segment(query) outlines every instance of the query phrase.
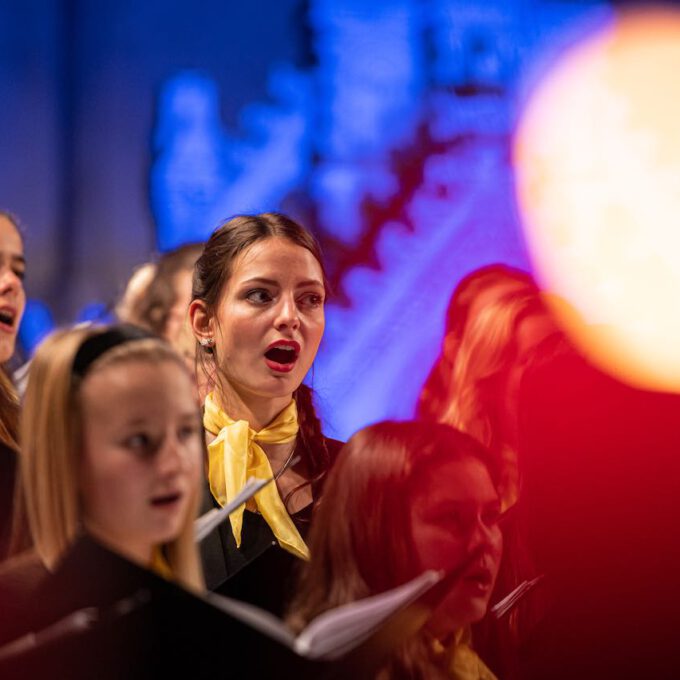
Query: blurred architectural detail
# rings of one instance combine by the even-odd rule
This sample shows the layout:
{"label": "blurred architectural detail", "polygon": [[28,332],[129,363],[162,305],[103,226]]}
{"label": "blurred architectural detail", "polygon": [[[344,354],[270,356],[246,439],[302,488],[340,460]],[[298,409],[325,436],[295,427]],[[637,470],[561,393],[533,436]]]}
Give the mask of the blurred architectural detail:
{"label": "blurred architectural detail", "polygon": [[262,211],[264,206],[275,209],[286,196],[300,184],[309,172],[309,132],[311,128],[311,97],[309,77],[289,67],[282,67],[272,72],[268,83],[274,104],[251,104],[242,113],[242,128],[237,135],[224,131],[220,116],[220,96],[215,82],[207,76],[191,72],[180,73],[165,84],[159,98],[157,125],[154,137],[155,159],[151,175],[151,201],[156,221],[158,247],[163,252],[187,243],[205,239],[220,221],[236,213]]}

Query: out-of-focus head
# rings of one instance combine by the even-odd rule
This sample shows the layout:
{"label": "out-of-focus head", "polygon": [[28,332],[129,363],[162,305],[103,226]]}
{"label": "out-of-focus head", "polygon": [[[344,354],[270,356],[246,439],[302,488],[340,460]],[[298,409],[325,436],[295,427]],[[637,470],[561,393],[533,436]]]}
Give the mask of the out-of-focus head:
{"label": "out-of-focus head", "polygon": [[236,392],[241,398],[258,397],[274,398],[289,396],[300,386],[315,357],[324,329],[324,305],[326,282],[320,249],[314,237],[297,223],[281,214],[268,213],[233,217],[213,233],[196,265],[190,314],[194,334],[201,345],[199,359],[211,381]]}
{"label": "out-of-focus head", "polygon": [[514,447],[517,392],[522,373],[534,347],[556,329],[541,299],[539,289],[528,274],[502,265],[492,265],[473,272],[461,281],[453,295],[447,314],[447,322],[441,355],[426,381],[419,400],[418,413],[420,417],[448,423],[470,434],[488,446],[496,447],[499,441],[508,441]]}
{"label": "out-of-focus head", "polygon": [[145,327],[149,327],[144,318],[143,309],[148,292],[149,287],[155,275],[156,269],[156,265],[151,262],[147,262],[135,269],[128,281],[125,287],[123,294],[117,304],[115,310],[117,318],[124,323],[128,323]]}
{"label": "out-of-focus head", "polygon": [[202,457],[202,432],[195,389],[185,364],[167,343],[129,325],[104,329],[91,327],[61,331],[48,338],[37,350],[30,373],[21,425],[23,478],[29,521],[37,550],[46,564],[52,565],[72,542],[80,526],[113,548],[141,562],[148,562],[156,547],[167,546],[170,561],[179,576],[191,581],[189,574],[196,565],[186,570],[193,546],[193,522],[199,497]]}
{"label": "out-of-focus head", "polygon": [[23,241],[16,218],[4,211],[0,211],[0,363],[4,363],[10,359],[14,352],[18,329],[25,308],[26,300],[23,282],[25,274],[25,262]]}
{"label": "out-of-focus head", "polygon": [[187,321],[192,289],[192,277],[195,264],[203,250],[203,243],[189,243],[162,255],[156,266],[155,272],[140,306],[140,313],[142,325],[168,340],[177,350],[178,340]]}
{"label": "out-of-focus head", "polygon": [[329,476],[311,535],[310,548],[313,557],[307,576],[312,585],[304,586],[300,601],[304,610],[305,587],[313,593],[316,585],[324,601],[332,605],[390,589],[428,569],[450,570],[460,566],[477,550],[480,554],[429,622],[434,633],[449,633],[484,616],[499,567],[502,543],[499,526],[500,502],[495,488],[496,474],[486,450],[469,437],[445,425],[414,422],[383,422],[358,431],[346,444]]}

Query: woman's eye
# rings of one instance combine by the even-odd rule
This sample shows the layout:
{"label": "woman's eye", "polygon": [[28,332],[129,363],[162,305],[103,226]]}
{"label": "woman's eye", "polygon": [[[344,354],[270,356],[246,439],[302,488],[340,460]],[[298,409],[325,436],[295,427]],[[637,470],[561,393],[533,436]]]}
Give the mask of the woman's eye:
{"label": "woman's eye", "polygon": [[429,513],[429,521],[433,524],[445,527],[459,527],[462,522],[462,518],[459,512],[445,508],[441,508]]}
{"label": "woman's eye", "polygon": [[178,439],[181,441],[187,441],[199,435],[199,427],[196,425],[186,425],[181,427],[178,431]]}
{"label": "woman's eye", "polygon": [[145,453],[149,451],[152,445],[151,438],[147,435],[143,433],[137,433],[126,438],[123,443],[126,448],[138,453]]}
{"label": "woman's eye", "polygon": [[256,304],[265,304],[272,301],[273,297],[270,292],[264,289],[257,289],[246,292],[246,299]]}
{"label": "woman's eye", "polygon": [[25,270],[21,269],[15,269],[13,271],[16,277],[21,281],[25,281],[26,275]]}
{"label": "woman's eye", "polygon": [[324,299],[323,295],[316,293],[310,293],[305,295],[300,298],[300,302],[305,306],[315,308],[320,306],[324,304]]}

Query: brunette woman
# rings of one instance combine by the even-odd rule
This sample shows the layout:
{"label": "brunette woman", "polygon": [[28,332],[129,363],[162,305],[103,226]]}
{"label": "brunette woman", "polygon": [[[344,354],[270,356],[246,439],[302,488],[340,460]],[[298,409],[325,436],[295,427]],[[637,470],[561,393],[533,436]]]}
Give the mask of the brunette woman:
{"label": "brunette woman", "polygon": [[495,469],[486,450],[471,438],[445,425],[413,422],[384,422],[365,428],[353,436],[343,448],[330,476],[310,534],[311,561],[305,566],[288,620],[297,630],[323,611],[396,587],[427,569],[453,570],[469,560],[473,552],[479,554],[418,635],[397,652],[378,677],[383,678],[446,678],[491,680],[494,676],[470,648],[469,625],[484,616],[498,571],[502,542],[499,526],[500,504],[496,488]]}
{"label": "brunette woman", "polygon": [[25,293],[23,283],[25,270],[24,246],[16,219],[8,213],[0,211],[0,561],[6,556],[9,550],[13,524],[18,445],[17,441],[19,409],[19,402],[11,381],[5,370],[4,366],[14,354],[16,339],[19,326],[25,307]]}
{"label": "brunette woman", "polygon": [[212,389],[205,402],[204,421],[209,451],[208,470],[211,504],[224,505],[239,491],[249,477],[268,478],[275,474],[277,479],[212,535],[202,547],[207,586],[281,614],[292,571],[298,562],[309,558],[305,537],[312,510],[340,443],[325,438],[313,407],[311,390],[302,382],[311,367],[324,331],[324,303],[327,287],[319,246],[312,235],[291,219],[279,214],[270,213],[232,218],[213,233],[196,265],[190,316],[199,347],[200,367]]}

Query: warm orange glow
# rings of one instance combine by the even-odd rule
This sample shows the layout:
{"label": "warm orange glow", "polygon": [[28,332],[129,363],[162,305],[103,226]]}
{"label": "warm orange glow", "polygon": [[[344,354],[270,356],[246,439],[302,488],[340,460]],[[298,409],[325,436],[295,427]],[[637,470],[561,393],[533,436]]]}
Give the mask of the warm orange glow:
{"label": "warm orange glow", "polygon": [[569,326],[576,342],[605,369],[635,384],[666,390],[680,390],[680,14],[669,9],[625,12],[607,28],[564,55],[546,79],[536,89],[523,114],[514,140],[518,198],[526,235],[539,279],[549,290],[566,299],[592,327],[574,321],[574,315],[558,305],[558,313]]}

